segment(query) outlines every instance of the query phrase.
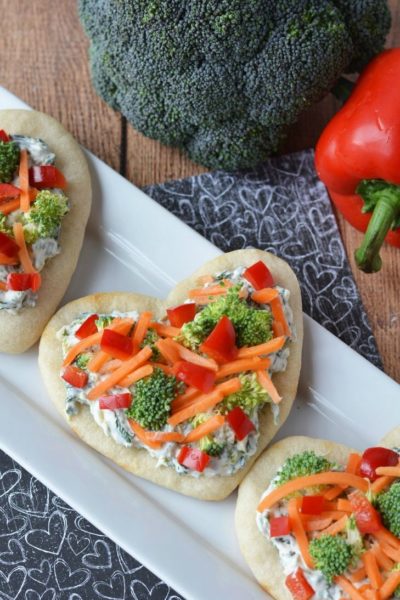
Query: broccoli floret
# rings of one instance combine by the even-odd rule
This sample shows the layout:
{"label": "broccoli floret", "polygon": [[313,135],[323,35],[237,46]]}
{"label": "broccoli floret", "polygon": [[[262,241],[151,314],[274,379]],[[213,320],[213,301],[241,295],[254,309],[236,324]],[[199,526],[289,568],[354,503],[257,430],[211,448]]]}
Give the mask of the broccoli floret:
{"label": "broccoli floret", "polygon": [[356,516],[352,515],[347,519],[346,528],[346,540],[348,544],[353,548],[353,557],[360,557],[363,551],[363,539],[361,534],[356,524],[355,517]]}
{"label": "broccoli floret", "polygon": [[114,108],[121,111],[136,128],[146,135],[186,151],[193,160],[211,168],[235,169],[253,166],[276,152],[288,126],[309,106],[329,92],[342,73],[364,67],[383,46],[390,24],[390,15],[386,0],[255,0],[159,0],[155,1],[79,0],[80,17],[91,43],[90,54],[92,77],[97,92]]}
{"label": "broccoli floret", "polygon": [[46,190],[42,190],[37,196],[31,209],[24,217],[24,237],[28,243],[33,243],[40,238],[45,238],[54,237],[57,235],[62,219],[69,210],[67,197],[63,194],[56,193]]}
{"label": "broccoli floret", "polygon": [[114,317],[112,316],[106,316],[102,315],[104,316],[99,316],[99,317],[95,322],[96,325],[98,329],[105,329],[114,319]]}
{"label": "broccoli floret", "polygon": [[394,482],[387,491],[378,495],[376,499],[376,505],[381,515],[384,525],[390,530],[393,535],[400,538],[400,481]]}
{"label": "broccoli floret", "polygon": [[314,451],[305,451],[288,458],[277,475],[276,482],[278,486],[283,484],[295,478],[305,476],[330,470],[334,465],[324,457],[316,455]]}
{"label": "broccoli floret", "polygon": [[[222,453],[225,447],[225,443],[218,442],[212,434],[210,434],[205,436],[199,440],[199,449],[211,456],[215,457],[219,457]],[[192,424],[193,428],[195,428],[203,423],[210,418],[210,414],[200,413],[192,419]]]}
{"label": "broccoli floret", "polygon": [[146,429],[154,431],[162,429],[166,425],[170,412],[170,406],[178,391],[178,383],[175,377],[167,375],[160,369],[155,369],[152,375],[138,381],[133,387],[134,402],[127,412],[128,417],[133,419]]}
{"label": "broccoli floret", "polygon": [[334,577],[343,573],[349,566],[353,558],[353,551],[351,546],[343,538],[338,535],[334,536],[327,534],[318,538],[311,540],[309,547],[310,554],[314,562],[316,568],[323,573],[328,583],[332,583]]}
{"label": "broccoli floret", "polygon": [[80,368],[85,370],[90,359],[91,358],[89,354],[83,353],[82,353],[78,355],[75,361],[76,365]]}
{"label": "broccoli floret", "polygon": [[13,237],[13,232],[11,227],[9,226],[8,222],[7,217],[4,213],[0,212],[0,231],[7,234],[8,235],[12,235]]}
{"label": "broccoli floret", "polygon": [[224,414],[228,412],[237,406],[241,408],[249,415],[258,406],[270,401],[270,397],[264,388],[259,384],[256,373],[254,373],[238,374],[242,385],[239,391],[229,395],[218,405],[218,410]]}
{"label": "broccoli floret", "polygon": [[5,183],[10,182],[13,178],[18,166],[19,162],[20,152],[17,144],[13,142],[6,142],[0,141],[0,182]]}
{"label": "broccoli floret", "polygon": [[195,316],[195,319],[183,325],[181,331],[179,340],[194,350],[198,349],[199,346],[215,327],[223,315],[227,316],[231,321],[235,329],[236,335],[236,343],[238,347],[256,345],[268,341],[272,336],[272,316],[270,312],[263,310],[249,307],[246,300],[239,298],[240,285],[231,287],[225,296],[222,296],[209,304]]}
{"label": "broccoli floret", "polygon": [[157,361],[161,358],[161,354],[155,344],[159,338],[157,332],[153,329],[148,329],[148,330],[140,346],[142,349],[146,346],[150,347],[152,351],[152,360]]}

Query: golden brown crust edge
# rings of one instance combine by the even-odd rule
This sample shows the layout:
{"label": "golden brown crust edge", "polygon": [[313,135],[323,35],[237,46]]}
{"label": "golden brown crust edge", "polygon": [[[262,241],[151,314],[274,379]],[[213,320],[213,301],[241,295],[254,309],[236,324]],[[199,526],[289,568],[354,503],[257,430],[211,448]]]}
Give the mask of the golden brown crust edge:
{"label": "golden brown crust edge", "polygon": [[277,471],[289,456],[308,450],[312,450],[339,464],[346,464],[348,455],[353,449],[329,441],[301,436],[294,436],[282,440],[272,446],[262,454],[251,471],[240,484],[235,513],[235,529],[241,552],[257,580],[266,591],[277,600],[293,600],[285,585],[285,576],[282,569],[277,550],[259,531],[256,521],[256,510],[263,492],[266,490]]}
{"label": "golden brown crust edge", "polygon": [[219,272],[228,269],[233,269],[241,264],[249,265],[262,258],[270,268],[277,282],[291,291],[290,304],[292,308],[297,331],[297,341],[292,345],[287,370],[274,376],[274,380],[283,398],[279,426],[274,424],[270,407],[267,406],[260,419],[260,435],[257,453],[251,458],[245,468],[234,475],[227,477],[197,478],[177,474],[173,469],[164,467],[157,468],[155,459],[144,450],[124,448],[115,443],[111,438],[107,438],[94,421],[86,408],[80,411],[79,415],[69,420],[69,424],[78,435],[91,446],[130,472],[161,485],[187,495],[206,500],[221,500],[232,492],[287,418],[296,394],[300,368],[301,352],[303,331],[300,290],[295,275],[284,261],[262,251],[249,250],[233,252],[210,261],[175,288],[164,302],[135,294],[118,293],[112,294],[99,294],[80,299],[66,305],[51,319],[43,334],[39,349],[39,365],[47,388],[59,411],[65,416],[65,388],[59,376],[59,372],[62,359],[61,346],[55,337],[57,331],[83,311],[138,310],[153,310],[155,317],[163,316],[166,306],[172,306],[180,303],[187,298],[187,290],[193,287],[197,278],[201,274]]}
{"label": "golden brown crust edge", "polygon": [[91,203],[91,181],[86,159],[79,145],[60,123],[49,116],[39,112],[27,110],[0,110],[0,128],[12,134],[20,134],[42,138],[56,155],[56,166],[64,173],[68,184],[66,192],[70,202],[70,210],[63,220],[60,237],[61,253],[49,260],[41,272],[42,284],[35,307],[25,307],[15,315],[2,310],[0,314],[0,352],[15,353],[24,352],[38,340],[45,325],[56,309],[66,290],[76,266],[83,240],[86,224],[89,216]]}

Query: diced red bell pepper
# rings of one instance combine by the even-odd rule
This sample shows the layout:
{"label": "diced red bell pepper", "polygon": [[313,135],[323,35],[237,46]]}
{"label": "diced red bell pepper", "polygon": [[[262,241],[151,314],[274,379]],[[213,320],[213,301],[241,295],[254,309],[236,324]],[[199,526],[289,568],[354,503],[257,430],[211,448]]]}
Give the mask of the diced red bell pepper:
{"label": "diced red bell pepper", "polygon": [[226,419],[230,426],[234,432],[236,437],[239,441],[243,440],[251,431],[255,430],[255,425],[253,423],[242,409],[242,408],[238,406],[233,409],[226,415]]}
{"label": "diced red bell pepper", "polygon": [[278,517],[273,517],[269,520],[270,530],[270,537],[279,537],[288,535],[291,531],[290,522],[288,516],[282,516]]}
{"label": "diced red bell pepper", "polygon": [[216,376],[214,371],[212,371],[202,366],[185,361],[179,361],[174,366],[173,370],[176,377],[190,386],[192,386],[204,392],[209,392],[214,386]]}
{"label": "diced red bell pepper", "polygon": [[303,514],[314,515],[319,515],[323,511],[324,503],[324,497],[319,495],[311,495],[309,496],[303,496],[301,506],[301,511]]}
{"label": "diced red bell pepper", "polygon": [[399,463],[400,456],[394,451],[387,448],[379,447],[372,447],[365,450],[362,456],[359,471],[360,476],[368,478],[372,482],[376,480],[379,476],[375,473],[378,467],[395,466]]}
{"label": "diced red bell pepper", "polygon": [[130,407],[132,402],[132,394],[128,392],[129,393],[124,393],[111,395],[107,396],[101,396],[99,399],[99,405],[100,409],[116,410],[117,409],[126,409]]}
{"label": "diced red bell pepper", "polygon": [[67,182],[62,172],[52,165],[43,165],[41,166],[34,166],[29,169],[29,184],[37,189],[56,188],[65,189]]}
{"label": "diced red bell pepper", "polygon": [[185,446],[181,449],[177,458],[178,462],[182,465],[188,468],[199,472],[203,472],[210,460],[210,456],[204,452],[196,448],[193,448],[189,446]]}
{"label": "diced red bell pepper", "polygon": [[273,277],[267,266],[262,261],[258,261],[258,262],[252,265],[245,270],[242,276],[247,279],[254,288],[256,290],[274,286],[275,285]]}
{"label": "diced red bell pepper", "polygon": [[92,314],[84,321],[75,333],[75,336],[79,338],[79,339],[83,339],[97,332],[98,330],[96,322],[99,317],[97,314]]}
{"label": "diced red bell pepper", "polygon": [[88,381],[88,373],[74,365],[68,365],[63,371],[61,377],[68,383],[73,386],[77,388],[81,388],[85,387]]}
{"label": "diced red bell pepper", "polygon": [[227,316],[223,316],[209,335],[200,346],[200,351],[205,353],[219,362],[223,363],[231,361],[237,357],[238,351],[235,343],[236,341],[236,336],[233,324]]}
{"label": "diced red bell pepper", "polygon": [[359,491],[353,491],[348,497],[351,507],[355,517],[356,524],[361,534],[376,533],[382,526],[381,519],[379,513],[371,504],[363,493]]}
{"label": "diced red bell pepper", "polygon": [[19,249],[18,245],[13,238],[6,234],[0,231],[0,253],[12,258],[18,255]]}
{"label": "diced red bell pepper", "polygon": [[7,183],[0,183],[0,199],[2,200],[6,199],[10,199],[18,197],[21,193],[21,190],[17,187],[11,184]]}
{"label": "diced red bell pepper", "polygon": [[314,590],[308,582],[301,567],[298,567],[296,571],[288,575],[285,581],[286,586],[289,590],[295,600],[308,600],[314,596],[315,592]]}
{"label": "diced red bell pepper", "polygon": [[30,289],[34,292],[38,291],[41,285],[41,277],[40,273],[36,272],[32,273],[24,273],[16,272],[14,273],[9,273],[7,276],[7,289],[14,291],[25,291]]}
{"label": "diced red bell pepper", "polygon": [[106,328],[103,332],[100,344],[101,350],[102,350],[113,357],[123,360],[129,358],[133,352],[133,342],[131,338],[127,336]]}
{"label": "diced red bell pepper", "polygon": [[167,309],[167,313],[171,326],[180,328],[186,323],[191,321],[194,319],[196,312],[196,304],[191,302],[192,303],[185,303],[176,307]]}
{"label": "diced red bell pepper", "polygon": [[0,140],[3,142],[8,142],[10,141],[10,137],[8,135],[5,131],[1,129],[0,132]]}

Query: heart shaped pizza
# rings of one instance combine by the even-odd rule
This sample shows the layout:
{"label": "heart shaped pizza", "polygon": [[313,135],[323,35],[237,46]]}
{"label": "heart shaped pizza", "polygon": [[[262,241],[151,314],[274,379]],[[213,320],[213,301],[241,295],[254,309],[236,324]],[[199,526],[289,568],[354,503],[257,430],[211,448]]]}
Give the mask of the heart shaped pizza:
{"label": "heart shaped pizza", "polygon": [[58,122],[43,113],[27,110],[0,110],[0,352],[19,353],[25,351],[39,339],[45,325],[55,310],[66,290],[77,263],[91,206],[91,181],[85,157],[77,142]]}
{"label": "heart shaped pizza", "polygon": [[277,600],[337,599],[388,598],[397,597],[400,590],[400,430],[398,428],[383,438],[379,446],[366,449],[363,453],[329,441],[304,437],[292,437],[281,440],[263,453],[240,485],[235,516],[236,531],[242,553],[260,584]]}
{"label": "heart shaped pizza", "polygon": [[287,418],[296,393],[300,368],[303,330],[300,289],[295,275],[286,263],[273,255],[255,250],[242,250],[223,255],[209,262],[177,286],[164,301],[132,293],[110,293],[88,296],[67,304],[51,319],[42,336],[39,351],[39,366],[50,396],[75,432],[88,444],[134,474],[185,494],[204,499],[220,500],[232,492]]}

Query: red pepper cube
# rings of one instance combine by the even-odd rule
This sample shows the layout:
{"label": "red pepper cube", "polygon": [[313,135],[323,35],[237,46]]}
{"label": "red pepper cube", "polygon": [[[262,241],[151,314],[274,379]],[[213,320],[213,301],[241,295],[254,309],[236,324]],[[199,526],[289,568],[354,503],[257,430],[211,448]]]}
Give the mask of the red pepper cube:
{"label": "red pepper cube", "polygon": [[97,314],[92,314],[82,323],[75,333],[75,336],[79,338],[79,339],[83,339],[91,335],[95,334],[98,330],[96,322],[99,317]]}
{"label": "red pepper cube", "polygon": [[382,526],[381,517],[377,510],[372,505],[366,497],[361,491],[353,491],[348,497],[355,519],[357,527],[361,534],[376,533]]}
{"label": "red pepper cube", "polygon": [[188,385],[204,392],[210,392],[214,386],[216,377],[215,372],[201,366],[185,361],[178,361],[174,366],[173,370],[176,377]]}
{"label": "red pepper cube", "polygon": [[288,535],[291,531],[290,522],[288,516],[283,516],[279,517],[273,517],[269,520],[270,530],[270,537],[280,537]]}
{"label": "red pepper cube", "polygon": [[39,190],[47,188],[56,188],[65,189],[67,183],[63,174],[53,165],[43,165],[41,166],[34,166],[29,169],[29,184]]}
{"label": "red pepper cube", "polygon": [[114,358],[124,360],[130,357],[133,352],[133,342],[131,338],[127,336],[106,328],[103,332],[100,344],[101,350],[105,352]]}
{"label": "red pepper cube", "polygon": [[188,468],[199,472],[203,472],[210,460],[210,456],[198,449],[189,446],[185,446],[181,449],[177,459],[178,463]]}
{"label": "red pepper cube", "polygon": [[226,419],[230,426],[234,432],[236,437],[239,441],[243,440],[251,431],[255,430],[255,426],[254,424],[240,407],[236,407],[227,414]]}
{"label": "red pepper cube", "polygon": [[368,478],[371,482],[375,481],[378,477],[376,470],[378,467],[395,466],[399,463],[400,456],[394,451],[387,448],[379,447],[373,447],[365,450],[362,456],[359,471],[360,476]]}
{"label": "red pepper cube", "polygon": [[188,303],[185,303],[176,307],[167,309],[167,314],[171,325],[180,329],[184,324],[193,320],[196,314],[196,304],[192,302]]}
{"label": "red pepper cube", "polygon": [[77,388],[81,388],[85,387],[88,381],[88,373],[74,365],[69,365],[62,371],[61,377],[68,383],[73,386]]}
{"label": "red pepper cube", "polygon": [[255,290],[259,290],[265,288],[272,287],[275,285],[274,280],[270,271],[263,261],[259,261],[248,268],[243,272],[243,277],[248,280]]}
{"label": "red pepper cube", "polygon": [[312,495],[308,496],[303,496],[301,504],[301,513],[309,515],[320,515],[323,510],[325,500],[323,496],[317,495]]}
{"label": "red pepper cube", "polygon": [[19,246],[12,237],[0,231],[0,253],[5,255],[11,258],[17,257],[19,250]]}
{"label": "red pepper cube", "polygon": [[10,137],[8,135],[5,131],[6,130],[1,129],[0,132],[0,141],[4,142],[8,142],[10,141]]}
{"label": "red pepper cube", "polygon": [[236,336],[233,324],[227,316],[223,316],[209,335],[200,346],[200,351],[208,355],[220,363],[230,362],[236,358],[238,353],[238,350],[235,343],[236,341]]}
{"label": "red pepper cube", "polygon": [[286,586],[292,595],[295,600],[308,600],[314,596],[315,592],[314,590],[308,582],[301,567],[298,567],[296,571],[288,575],[285,581]]}
{"label": "red pepper cube", "polygon": [[132,394],[128,392],[129,393],[124,393],[111,395],[107,396],[101,396],[99,399],[99,408],[103,410],[106,409],[111,410],[122,409],[126,409],[130,407],[132,402]]}
{"label": "red pepper cube", "polygon": [[14,291],[25,291],[30,289],[34,292],[38,291],[40,287],[41,283],[41,278],[40,273],[36,272],[32,273],[24,273],[17,272],[13,273],[9,273],[7,277],[7,289]]}

